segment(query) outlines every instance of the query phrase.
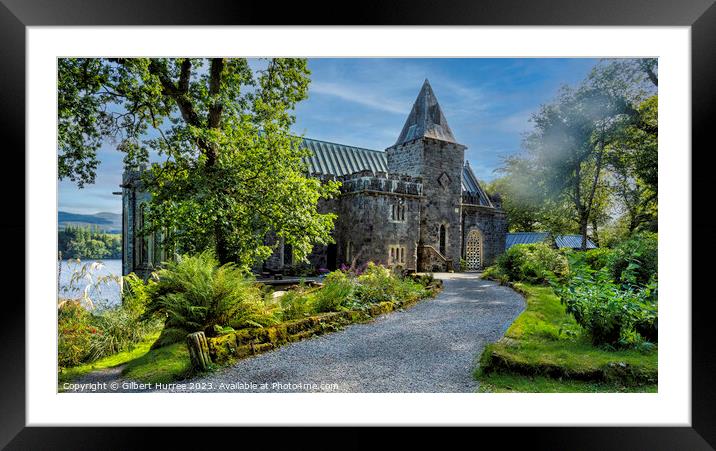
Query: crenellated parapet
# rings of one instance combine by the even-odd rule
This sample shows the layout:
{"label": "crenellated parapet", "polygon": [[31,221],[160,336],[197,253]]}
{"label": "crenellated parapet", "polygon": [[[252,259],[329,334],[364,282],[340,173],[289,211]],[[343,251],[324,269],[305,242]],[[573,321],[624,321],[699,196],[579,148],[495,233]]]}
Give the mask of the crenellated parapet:
{"label": "crenellated parapet", "polygon": [[422,196],[423,192],[423,186],[420,178],[399,174],[390,174],[383,172],[361,171],[355,173],[335,178],[342,183],[341,192],[345,194],[351,193],[366,192],[400,195]]}

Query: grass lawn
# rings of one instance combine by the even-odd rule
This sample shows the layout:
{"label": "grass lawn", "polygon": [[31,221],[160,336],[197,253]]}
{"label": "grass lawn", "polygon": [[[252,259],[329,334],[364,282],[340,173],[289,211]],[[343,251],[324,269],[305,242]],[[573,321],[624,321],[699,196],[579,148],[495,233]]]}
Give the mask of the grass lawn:
{"label": "grass lawn", "polygon": [[488,345],[483,353],[475,376],[482,386],[481,391],[560,392],[585,392],[656,391],[657,373],[657,352],[656,347],[646,352],[632,349],[618,350],[608,350],[593,346],[587,335],[566,311],[550,287],[519,283],[514,286],[526,295],[528,306],[507,331],[504,338],[496,343]]}
{"label": "grass lawn", "polygon": [[125,351],[97,360],[93,362],[74,367],[66,368],[59,373],[59,383],[68,382],[76,379],[86,374],[96,370],[111,368],[123,364],[140,357],[148,353],[152,344],[156,341],[161,332],[159,332],[149,335],[131,351]]}
{"label": "grass lawn", "polygon": [[141,382],[166,383],[185,378],[191,373],[191,365],[187,345],[183,342],[179,342],[150,351],[139,357],[128,362],[122,372],[124,378]]}
{"label": "grass lawn", "polygon": [[70,368],[66,368],[58,375],[60,385],[64,382],[70,382],[93,371],[125,365],[122,374],[124,378],[141,382],[165,383],[184,378],[190,373],[191,367],[187,348],[185,343],[181,342],[151,350],[151,346],[159,337],[160,331],[148,336],[131,351],[124,351],[114,355],[106,357],[90,363]]}
{"label": "grass lawn", "polygon": [[486,393],[509,393],[518,392],[541,393],[592,393],[619,392],[630,393],[634,392],[647,393],[657,393],[657,384],[630,386],[625,386],[615,383],[561,379],[542,376],[528,376],[513,374],[490,373],[479,378],[480,382],[479,392]]}

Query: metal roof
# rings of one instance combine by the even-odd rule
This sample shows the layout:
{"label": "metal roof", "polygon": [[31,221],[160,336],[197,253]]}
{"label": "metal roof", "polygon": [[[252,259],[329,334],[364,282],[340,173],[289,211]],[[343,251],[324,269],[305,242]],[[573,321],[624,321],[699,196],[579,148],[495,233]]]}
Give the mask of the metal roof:
{"label": "metal roof", "polygon": [[[386,152],[306,138],[302,138],[303,146],[311,150],[312,155],[305,158],[310,175],[325,175],[342,176],[361,171],[368,170],[374,173],[379,172],[388,173],[387,157]],[[463,166],[462,177],[462,192],[479,198],[480,205],[492,206],[489,198],[479,184],[468,163]]]}
{"label": "metal roof", "polygon": [[463,193],[476,197],[479,201],[479,205],[489,206],[493,206],[488,196],[481,187],[470,166],[467,160],[463,166],[462,177],[462,189]]}
{"label": "metal roof", "polygon": [[384,152],[306,138],[303,138],[303,145],[312,151],[312,155],[304,160],[308,163],[309,173],[313,175],[327,175],[342,176],[365,170],[369,170],[373,172],[388,172],[386,156]]}
{"label": "metal roof", "polygon": [[399,137],[395,144],[397,145],[423,137],[427,137],[441,140],[449,142],[456,143],[456,140],[438,103],[437,99],[428,80],[426,79],[406,121]]}
{"label": "metal roof", "polygon": [[541,242],[543,242],[549,238],[549,234],[545,232],[515,232],[513,233],[507,233],[506,237],[505,248],[506,250],[513,246],[517,244],[531,244]]}
{"label": "metal roof", "polygon": [[[570,248],[577,249],[581,248],[582,236],[578,234],[574,235],[560,235],[555,237],[555,243],[558,248]],[[598,247],[591,241],[587,237],[587,249],[593,249]]]}
{"label": "metal roof", "polygon": [[[543,242],[549,238],[549,234],[546,232],[515,232],[506,234],[505,250],[517,244],[529,244]],[[555,243],[558,248],[568,248],[577,249],[581,248],[581,235],[557,235],[555,238]],[[587,249],[593,249],[597,247],[591,240],[587,239]]]}

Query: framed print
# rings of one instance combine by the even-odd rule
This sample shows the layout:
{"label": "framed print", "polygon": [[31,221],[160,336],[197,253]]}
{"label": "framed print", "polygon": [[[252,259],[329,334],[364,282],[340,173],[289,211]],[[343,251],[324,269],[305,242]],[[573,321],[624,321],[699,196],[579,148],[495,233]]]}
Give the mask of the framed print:
{"label": "framed print", "polygon": [[707,277],[710,240],[693,241],[711,230],[693,207],[708,204],[703,150],[711,117],[715,7],[707,0],[682,4],[558,2],[451,4],[361,5],[340,21],[294,5],[278,13],[263,6],[178,2],[170,10],[157,4],[2,1],[3,115],[8,161],[5,230],[12,245],[8,267],[20,267],[13,257],[24,251],[24,302],[5,303],[2,444],[10,448],[132,448],[170,426],[174,440],[200,445],[207,426],[476,426],[495,439],[516,426],[515,441],[541,448],[711,449],[716,444],[709,304],[695,289]]}

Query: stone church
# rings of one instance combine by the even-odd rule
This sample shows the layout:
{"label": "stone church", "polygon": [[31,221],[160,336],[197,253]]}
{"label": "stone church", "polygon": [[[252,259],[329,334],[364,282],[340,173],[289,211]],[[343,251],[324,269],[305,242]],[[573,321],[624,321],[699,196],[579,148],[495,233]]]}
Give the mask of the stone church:
{"label": "stone church", "polygon": [[[369,261],[416,271],[434,271],[459,270],[461,259],[465,259],[467,270],[478,270],[491,264],[500,253],[504,252],[507,229],[506,216],[497,198],[491,199],[481,187],[464,156],[466,146],[457,142],[431,87],[426,79],[394,146],[381,151],[304,138],[302,143],[313,153],[306,161],[310,175],[323,180],[334,179],[342,182],[339,197],[319,202],[319,211],[337,213],[333,235],[335,243],[327,246],[316,246],[308,259],[313,267],[332,270],[344,265],[359,265]],[[123,213],[124,273],[134,272],[143,273],[168,258],[151,237],[135,237],[133,231],[142,225],[142,203],[148,200],[148,196],[139,190],[131,175],[125,173],[122,187]],[[279,271],[294,264],[291,248],[279,242],[273,255],[256,270]]]}

